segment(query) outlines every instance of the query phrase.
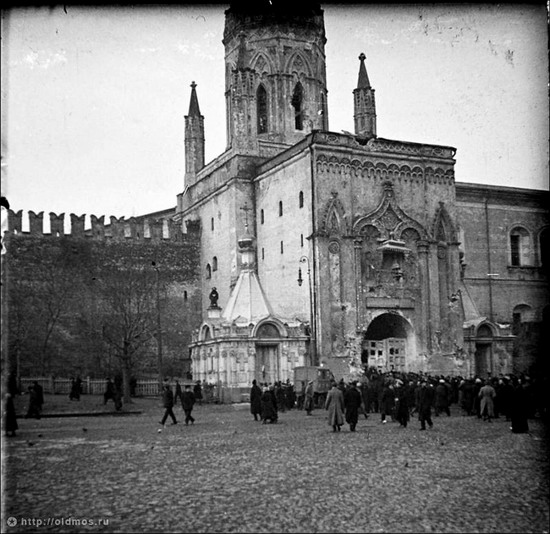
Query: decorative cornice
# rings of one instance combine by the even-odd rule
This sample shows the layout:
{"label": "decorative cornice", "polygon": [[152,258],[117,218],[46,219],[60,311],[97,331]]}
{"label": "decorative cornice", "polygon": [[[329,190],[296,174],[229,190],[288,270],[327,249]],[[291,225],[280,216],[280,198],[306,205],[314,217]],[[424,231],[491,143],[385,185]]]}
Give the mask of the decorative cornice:
{"label": "decorative cornice", "polygon": [[318,154],[316,158],[316,168],[318,173],[327,172],[333,174],[352,174],[365,178],[369,177],[381,180],[408,181],[419,184],[424,182],[431,183],[436,183],[444,185],[452,185],[454,182],[454,171],[450,169],[445,170],[439,167],[427,166],[423,168],[418,165],[410,166],[406,164],[399,166],[394,163],[388,164],[379,161],[375,162],[368,160],[362,160],[356,157],[336,156],[328,156],[324,154]]}
{"label": "decorative cornice", "polygon": [[315,142],[325,144],[350,147],[371,153],[380,153],[401,154],[426,158],[447,159],[449,164],[453,164],[456,152],[456,148],[448,146],[425,144],[379,138],[373,138],[365,142],[359,139],[351,133],[343,134],[332,132],[316,132],[315,137]]}

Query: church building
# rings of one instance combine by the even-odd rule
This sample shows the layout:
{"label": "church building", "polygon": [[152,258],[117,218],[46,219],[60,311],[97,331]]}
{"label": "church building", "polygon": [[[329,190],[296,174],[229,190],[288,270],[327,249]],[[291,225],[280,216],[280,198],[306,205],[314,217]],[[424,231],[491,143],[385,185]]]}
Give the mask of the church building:
{"label": "church building", "polygon": [[[185,119],[185,188],[178,197],[175,218],[183,227],[192,222],[200,222],[203,316],[190,348],[193,377],[229,388],[248,388],[253,379],[263,382],[292,379],[295,366],[318,365],[328,367],[337,378],[350,378],[366,366],[385,371],[406,371],[465,375],[512,372],[515,336],[512,323],[527,313],[541,322],[548,290],[542,258],[548,242],[548,216],[535,192],[524,192],[522,207],[514,209],[531,219],[531,232],[518,222],[501,225],[516,191],[479,186],[456,185],[454,170],[456,148],[378,137],[375,91],[369,79],[365,53],[359,53],[356,85],[349,81],[354,104],[354,133],[330,132],[323,11],[317,3],[299,3],[291,14],[274,6],[232,4],[226,12],[224,35],[227,149],[206,166],[204,160],[204,119],[199,108],[196,83],[192,83],[189,112]],[[489,245],[490,233],[477,235],[480,223],[497,226],[504,242],[505,272],[511,255],[532,254],[528,269],[507,269],[508,279],[520,283],[519,308],[494,296],[507,293],[507,288],[490,277],[497,265],[496,255],[491,268],[479,252],[468,254],[466,242]],[[513,245],[515,253],[507,249],[506,241],[514,231]],[[532,285],[520,284],[527,273]],[[494,292],[487,312],[488,290]],[[469,281],[468,270],[479,272]]]}

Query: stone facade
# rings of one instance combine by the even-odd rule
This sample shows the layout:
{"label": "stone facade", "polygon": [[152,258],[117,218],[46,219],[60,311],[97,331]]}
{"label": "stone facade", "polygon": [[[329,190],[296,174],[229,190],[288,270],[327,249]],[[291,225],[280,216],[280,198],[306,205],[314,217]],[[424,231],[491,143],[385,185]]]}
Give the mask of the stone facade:
{"label": "stone facade", "polygon": [[[324,54],[325,35],[320,6],[306,2],[303,11],[290,20],[275,8],[245,12],[233,4],[226,13],[225,45],[228,148],[224,154],[200,170],[179,197],[175,220],[202,223],[201,262],[206,270],[203,282],[203,316],[207,324],[209,285],[220,290],[220,315],[233,298],[242,267],[237,241],[247,228],[242,208],[250,208],[247,219],[255,239],[255,274],[270,310],[242,329],[241,351],[250,358],[244,375],[224,357],[224,374],[216,377],[228,386],[243,387],[241,378],[257,378],[258,325],[261,320],[284,325],[292,318],[310,338],[309,346],[298,336],[290,336],[308,363],[328,365],[337,377],[348,377],[366,364],[386,371],[397,370],[470,375],[527,370],[535,355],[522,359],[511,319],[514,311],[506,302],[512,282],[506,288],[487,276],[486,257],[478,245],[468,251],[470,241],[492,248],[492,244],[478,236],[483,219],[482,190],[454,183],[455,148],[377,138],[374,90],[367,75],[364,54],[360,54],[359,74],[354,96],[355,135],[329,132]],[[539,265],[514,270],[519,313],[535,307],[532,316],[541,321],[548,283]],[[226,334],[238,327],[225,323],[225,333],[210,327],[208,341],[197,334],[191,350],[194,370],[203,379],[205,350],[222,353]],[[489,231],[502,251],[510,231],[494,220]],[[517,205],[518,221],[528,214],[537,195],[529,192]],[[536,236],[549,224],[545,213],[536,207],[539,218],[531,223]],[[290,379],[286,369],[269,380]],[[514,195],[501,197],[503,213]],[[492,314],[487,312],[488,292],[492,293]],[[276,361],[282,352],[282,341],[277,341]],[[492,270],[497,268],[495,248]],[[209,267],[215,257],[216,272]],[[532,303],[521,306],[522,297]],[[533,282],[527,290],[526,276]]]}

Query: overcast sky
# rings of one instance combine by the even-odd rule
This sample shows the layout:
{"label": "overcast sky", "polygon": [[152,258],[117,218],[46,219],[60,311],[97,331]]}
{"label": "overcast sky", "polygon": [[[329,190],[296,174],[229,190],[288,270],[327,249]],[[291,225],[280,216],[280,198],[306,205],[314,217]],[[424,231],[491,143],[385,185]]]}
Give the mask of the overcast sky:
{"label": "overcast sky", "polygon": [[[196,81],[200,109],[205,118],[206,162],[211,161],[226,149],[223,30],[225,5],[208,4],[192,6],[118,7],[82,7],[18,8],[3,12],[2,65],[2,191],[14,210],[54,212],[68,214],[129,217],[172,207],[184,185],[184,116],[188,112],[191,82]],[[547,11],[544,5],[486,4],[397,6],[393,5],[322,5],[325,16],[329,127],[331,131],[353,131],[353,90],[356,86],[360,53],[364,51],[371,86],[375,87],[379,137],[456,146],[455,181],[541,189],[548,189],[549,104],[548,99]]]}

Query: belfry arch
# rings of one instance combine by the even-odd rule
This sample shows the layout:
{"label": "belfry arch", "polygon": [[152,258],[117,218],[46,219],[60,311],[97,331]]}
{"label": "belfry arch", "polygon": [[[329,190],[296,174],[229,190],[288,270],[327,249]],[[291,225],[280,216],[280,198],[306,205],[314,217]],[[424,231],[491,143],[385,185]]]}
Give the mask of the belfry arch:
{"label": "belfry arch", "polygon": [[409,370],[411,360],[415,358],[415,336],[413,328],[407,319],[397,313],[386,311],[372,320],[364,334],[362,346],[362,365],[369,367],[373,367],[382,372],[404,372]]}

